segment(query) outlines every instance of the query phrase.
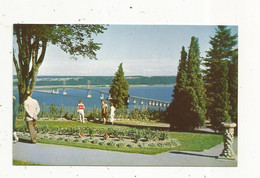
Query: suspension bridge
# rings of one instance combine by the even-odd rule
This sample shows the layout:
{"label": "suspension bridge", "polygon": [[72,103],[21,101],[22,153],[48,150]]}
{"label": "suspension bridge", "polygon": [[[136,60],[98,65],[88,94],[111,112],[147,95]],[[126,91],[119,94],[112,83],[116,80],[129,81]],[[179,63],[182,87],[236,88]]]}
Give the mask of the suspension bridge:
{"label": "suspension bridge", "polygon": [[[135,105],[145,105],[159,107],[168,107],[170,103],[170,102],[151,98],[147,98],[143,97],[130,95],[128,98],[128,103],[131,103]],[[102,100],[110,100],[112,99],[110,93],[99,89],[91,88],[88,86],[84,86],[86,87],[72,87],[73,89],[77,89],[86,90],[86,97],[88,98],[92,98],[92,96],[91,92],[98,92],[99,94],[99,99]],[[69,93],[67,89],[71,89],[67,87],[66,86],[66,90],[65,87],[59,87],[61,88],[43,89],[38,89],[34,91],[40,92],[57,95],[71,96],[75,96]]]}

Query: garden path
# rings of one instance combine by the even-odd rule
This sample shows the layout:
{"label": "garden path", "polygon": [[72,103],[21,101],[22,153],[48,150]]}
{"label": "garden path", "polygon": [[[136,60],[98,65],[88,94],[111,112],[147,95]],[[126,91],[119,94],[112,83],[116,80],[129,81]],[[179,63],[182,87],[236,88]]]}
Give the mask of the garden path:
{"label": "garden path", "polygon": [[[23,160],[44,165],[52,165],[83,166],[183,166],[187,167],[191,166],[202,167],[230,167],[237,166],[237,161],[235,160],[216,159],[215,157],[219,155],[223,148],[223,143],[203,152],[174,151],[170,151],[168,152],[155,155],[146,155],[142,154],[126,153],[111,151],[97,150],[64,146],[45,144],[38,143],[34,144],[19,142],[13,144],[13,159],[18,160]],[[234,139],[234,150],[237,155],[237,139]]]}

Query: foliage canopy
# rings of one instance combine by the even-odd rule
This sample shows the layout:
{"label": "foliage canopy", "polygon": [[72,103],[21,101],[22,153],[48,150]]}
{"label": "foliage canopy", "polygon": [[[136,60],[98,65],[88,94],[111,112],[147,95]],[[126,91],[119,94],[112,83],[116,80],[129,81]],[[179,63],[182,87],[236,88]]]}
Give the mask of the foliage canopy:
{"label": "foliage canopy", "polygon": [[206,68],[204,78],[206,90],[207,98],[207,118],[211,120],[212,125],[215,130],[219,130],[221,127],[221,122],[231,122],[229,121],[237,122],[237,82],[238,78],[237,73],[237,49],[235,48],[237,44],[237,34],[231,35],[231,30],[226,28],[228,26],[219,26],[216,28],[216,32],[215,36],[210,38],[210,43],[212,47],[207,52],[207,58],[204,59],[204,64]]}
{"label": "foliage canopy", "polygon": [[20,104],[24,103],[25,98],[25,94],[26,90],[30,90],[33,92],[36,82],[37,75],[39,70],[39,68],[44,60],[45,55],[48,44],[58,45],[63,51],[70,54],[75,60],[79,56],[87,57],[91,59],[97,59],[96,55],[96,51],[100,49],[100,43],[95,43],[92,36],[94,34],[96,35],[102,33],[106,29],[103,25],[63,24],[14,24],[13,28],[14,42],[17,45],[17,49],[13,49],[13,62],[15,67],[18,80],[19,100]]}

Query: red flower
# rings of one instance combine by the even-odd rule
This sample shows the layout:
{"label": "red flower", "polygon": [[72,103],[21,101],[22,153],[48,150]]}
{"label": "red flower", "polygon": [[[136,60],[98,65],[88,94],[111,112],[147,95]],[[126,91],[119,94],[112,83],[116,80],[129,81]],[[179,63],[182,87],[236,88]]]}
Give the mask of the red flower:
{"label": "red flower", "polygon": [[82,133],[79,134],[80,136],[84,136],[84,134]]}

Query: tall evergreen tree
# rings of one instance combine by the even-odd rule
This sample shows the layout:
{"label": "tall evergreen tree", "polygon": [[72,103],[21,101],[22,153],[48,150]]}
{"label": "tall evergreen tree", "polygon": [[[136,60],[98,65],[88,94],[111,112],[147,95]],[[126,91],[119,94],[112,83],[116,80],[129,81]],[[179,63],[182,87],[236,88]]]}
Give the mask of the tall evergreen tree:
{"label": "tall evergreen tree", "polygon": [[229,112],[230,118],[231,116],[231,121],[237,123],[237,119],[238,109],[237,110],[238,100],[237,102],[238,98],[238,54],[237,49],[235,49],[233,55],[232,59],[229,63],[229,71],[228,75],[229,79],[228,80],[229,84],[229,88],[228,88],[230,96],[229,98],[230,104],[232,108]]}
{"label": "tall evergreen tree", "polygon": [[230,95],[228,89],[228,66],[229,62],[227,61],[219,61],[216,70],[221,72],[216,73],[215,87],[216,92],[213,97],[213,101],[210,109],[212,114],[211,123],[214,130],[220,130],[221,128],[221,122],[228,122],[232,121],[230,119],[229,112],[231,108],[229,98]]}
{"label": "tall evergreen tree", "polygon": [[193,128],[201,126],[204,124],[206,117],[205,118],[206,110],[206,97],[201,68],[200,69],[201,64],[199,48],[198,39],[193,36],[191,40],[188,57],[187,68],[187,96],[188,108],[190,112],[190,117],[191,127]]}
{"label": "tall evergreen tree", "polygon": [[184,49],[184,47],[182,48],[181,57],[179,65],[177,77],[176,84],[174,88],[173,100],[168,109],[168,114],[167,119],[171,125],[171,129],[191,130],[204,124],[205,118],[205,91],[203,83],[202,78],[200,67],[199,48],[198,39],[192,36],[188,57],[187,61],[187,54]]}
{"label": "tall evergreen tree", "polygon": [[167,109],[168,114],[167,116],[167,120],[170,124],[171,128],[172,131],[175,127],[179,128],[182,127],[181,129],[185,128],[185,124],[184,126],[183,123],[188,123],[184,120],[188,117],[185,117],[186,110],[185,112],[186,107],[184,106],[185,104],[185,89],[187,81],[187,73],[186,75],[187,69],[187,53],[185,50],[184,46],[183,45],[181,53],[181,57],[179,61],[178,71],[176,79],[176,85],[174,86],[173,95],[172,94],[173,99],[170,105]]}
{"label": "tall evergreen tree", "polygon": [[112,85],[110,85],[110,89],[109,92],[111,95],[111,103],[112,101],[115,107],[120,109],[124,109],[128,106],[128,102],[127,101],[129,96],[128,92],[129,88],[129,86],[126,80],[125,79],[122,64],[121,62],[120,64],[116,73],[115,72],[115,76],[113,79]]}
{"label": "tall evergreen tree", "polygon": [[[210,43],[212,46],[208,52],[207,50],[207,58],[203,60],[206,67],[204,81],[205,79],[205,83],[207,98],[207,117],[211,122],[215,130],[219,130],[221,126],[221,122],[226,121],[230,121],[230,117],[229,114],[232,115],[231,121],[232,120],[236,121],[237,109],[237,50],[233,48],[237,45],[237,34],[231,36],[231,31],[225,26],[218,26],[216,29],[216,35],[213,37],[211,37]],[[222,103],[222,106],[219,104]]]}

